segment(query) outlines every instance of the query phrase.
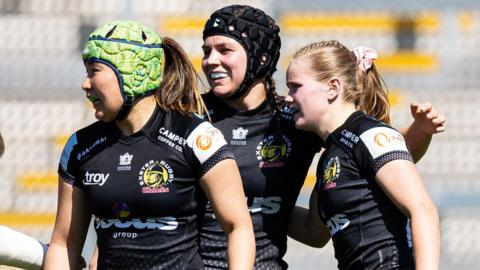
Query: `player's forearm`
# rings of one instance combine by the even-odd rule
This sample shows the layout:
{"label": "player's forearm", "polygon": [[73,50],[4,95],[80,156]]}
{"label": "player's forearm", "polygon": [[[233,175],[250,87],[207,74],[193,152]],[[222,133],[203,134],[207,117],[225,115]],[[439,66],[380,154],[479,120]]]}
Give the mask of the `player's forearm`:
{"label": "player's forearm", "polygon": [[234,226],[230,233],[227,234],[228,244],[228,248],[227,252],[229,269],[232,270],[236,270],[253,269],[255,258],[255,240],[251,223],[251,221],[249,225],[246,221],[244,224],[240,225]]}
{"label": "player's forearm", "polygon": [[312,247],[319,248],[323,247],[327,244],[330,239],[330,235],[328,231],[323,224],[318,221],[312,221],[312,216],[311,218],[309,211],[311,210],[296,205],[290,217],[290,222],[288,230],[288,236],[304,244]]}
{"label": "player's forearm", "polygon": [[416,212],[411,218],[412,234],[416,268],[418,270],[437,270],[439,266],[440,239],[439,224],[439,219],[438,212],[434,206],[432,205]]}
{"label": "player's forearm", "polygon": [[307,245],[312,246],[313,243],[309,240],[309,230],[306,230],[307,221],[308,217],[308,209],[299,206],[295,206],[290,217],[290,221],[288,229],[288,236],[295,240]]}
{"label": "player's forearm", "polygon": [[81,264],[82,266],[81,252],[81,248],[69,248],[65,245],[54,242],[51,242],[49,247],[45,261],[44,268],[45,270],[78,269]]}

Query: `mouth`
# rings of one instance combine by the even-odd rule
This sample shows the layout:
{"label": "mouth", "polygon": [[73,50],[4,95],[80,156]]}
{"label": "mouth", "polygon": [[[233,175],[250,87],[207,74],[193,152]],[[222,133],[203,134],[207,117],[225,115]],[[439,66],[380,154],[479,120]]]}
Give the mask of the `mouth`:
{"label": "mouth", "polygon": [[301,114],[301,112],[299,108],[300,107],[295,106],[297,105],[291,104],[290,107],[292,111],[292,116],[293,116],[295,120],[299,118]]}
{"label": "mouth", "polygon": [[100,101],[100,99],[96,97],[91,95],[87,95],[87,99],[94,104],[99,101]]}
{"label": "mouth", "polygon": [[227,72],[210,72],[208,75],[209,80],[212,82],[217,82],[223,79],[228,77],[229,76]]}

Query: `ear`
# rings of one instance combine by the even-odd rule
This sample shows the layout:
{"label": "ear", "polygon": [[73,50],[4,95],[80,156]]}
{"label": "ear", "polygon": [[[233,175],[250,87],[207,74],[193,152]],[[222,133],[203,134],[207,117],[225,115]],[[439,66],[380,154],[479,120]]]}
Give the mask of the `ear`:
{"label": "ear", "polygon": [[328,98],[329,100],[333,100],[339,95],[340,89],[340,80],[339,82],[338,78],[333,78],[328,81],[328,83],[329,89],[327,93]]}

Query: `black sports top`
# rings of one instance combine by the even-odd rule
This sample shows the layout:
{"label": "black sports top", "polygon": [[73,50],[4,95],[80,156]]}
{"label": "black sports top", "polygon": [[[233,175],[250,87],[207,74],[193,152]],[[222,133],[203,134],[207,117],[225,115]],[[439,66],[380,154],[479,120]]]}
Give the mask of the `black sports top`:
{"label": "black sports top", "polygon": [[[288,225],[290,216],[314,155],[321,148],[321,139],[313,134],[299,131],[295,128],[293,118],[293,109],[288,107],[282,107],[281,117],[273,117],[273,111],[266,102],[249,111],[239,111],[232,109],[212,94],[205,94],[204,98],[212,119],[213,125],[221,130],[234,154],[238,164],[242,178],[244,190],[253,222],[256,244],[256,254],[255,269],[284,269],[288,266],[282,259],[286,251]],[[207,269],[226,269],[226,239],[213,214],[208,204],[203,220],[203,226],[201,230],[201,238],[200,253]]]}
{"label": "black sports top", "polygon": [[202,269],[202,262],[198,254],[198,208],[204,209],[205,205],[199,205],[199,178],[222,159],[234,157],[231,151],[227,149],[223,135],[209,123],[195,116],[187,117],[173,111],[165,112],[158,107],[142,130],[130,136],[121,135],[115,123],[97,122],[74,133],[67,142],[61,157],[59,172],[63,179],[83,191],[88,199],[90,210],[96,216],[95,227],[98,237],[99,258],[98,263],[100,269]]}
{"label": "black sports top", "polygon": [[413,266],[412,249],[408,219],[391,201],[377,183],[375,177],[378,170],[387,163],[394,160],[412,160],[411,156],[407,149],[404,139],[398,131],[360,112],[355,112],[348,118],[344,124],[330,134],[325,145],[326,149],[320,158],[317,169],[317,184],[319,213],[331,233],[339,269],[395,269]]}

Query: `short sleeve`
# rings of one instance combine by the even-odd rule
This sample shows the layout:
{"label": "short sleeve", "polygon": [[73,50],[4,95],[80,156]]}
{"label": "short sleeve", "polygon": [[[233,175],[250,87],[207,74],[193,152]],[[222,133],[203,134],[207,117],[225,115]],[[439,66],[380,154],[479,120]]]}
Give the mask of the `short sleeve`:
{"label": "short sleeve", "polygon": [[[360,135],[360,138],[365,146],[370,156],[370,167],[373,171],[374,175],[383,166],[389,162],[395,160],[408,160],[413,161],[411,154],[408,150],[403,136],[396,130],[389,127],[382,126],[380,127],[376,127],[369,129]],[[363,159],[368,158],[364,156],[360,158]]]}
{"label": "short sleeve", "polygon": [[222,160],[229,158],[234,158],[233,153],[227,148],[227,144],[222,133],[209,122],[202,122],[190,134],[187,139],[187,144],[192,150],[194,155],[200,164],[200,175],[204,174]]}
{"label": "short sleeve", "polygon": [[68,140],[63,149],[60,159],[58,171],[59,175],[69,184],[76,185],[75,177],[77,168],[78,166],[76,160],[75,154],[74,154],[76,147],[78,144],[77,134],[75,132]]}

